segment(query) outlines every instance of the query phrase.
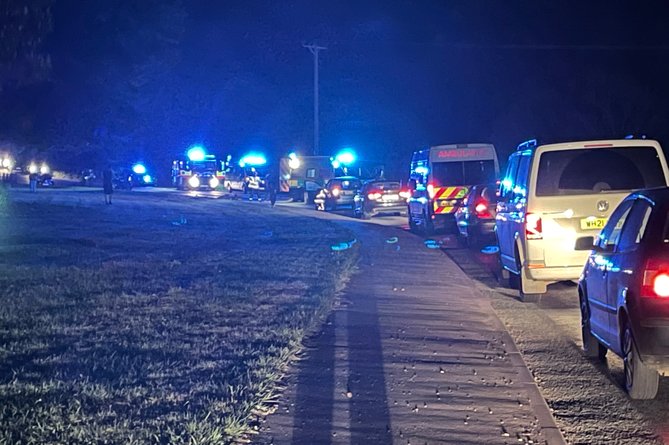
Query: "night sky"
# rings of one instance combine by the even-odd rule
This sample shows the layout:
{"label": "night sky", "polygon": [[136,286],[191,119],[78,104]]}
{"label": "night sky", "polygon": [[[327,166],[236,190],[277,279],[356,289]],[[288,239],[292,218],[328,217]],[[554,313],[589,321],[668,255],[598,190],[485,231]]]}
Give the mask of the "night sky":
{"label": "night sky", "polygon": [[220,153],[239,153],[256,147],[276,156],[294,149],[308,153],[313,145],[313,58],[303,44],[315,42],[329,49],[321,53],[321,152],[332,153],[344,146],[352,146],[365,157],[383,160],[403,174],[412,151],[421,146],[456,142],[494,142],[503,157],[520,141],[534,137],[555,142],[579,138],[612,138],[644,133],[668,145],[669,89],[669,2],[498,1],[343,1],[330,3],[307,1],[148,1],[56,0],[53,7],[54,27],[44,46],[53,63],[49,81],[3,93],[1,106],[14,112],[0,126],[1,138],[18,141],[77,164],[144,159],[161,167],[191,143],[200,142]]}

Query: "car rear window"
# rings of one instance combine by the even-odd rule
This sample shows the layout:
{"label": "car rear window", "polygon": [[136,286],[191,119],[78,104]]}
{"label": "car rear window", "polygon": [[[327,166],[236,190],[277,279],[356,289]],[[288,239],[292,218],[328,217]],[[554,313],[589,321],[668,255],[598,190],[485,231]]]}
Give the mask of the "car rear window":
{"label": "car rear window", "polygon": [[368,185],[369,190],[370,189],[385,190],[398,190],[402,187],[401,186],[399,182],[373,182]]}
{"label": "car rear window", "polygon": [[337,187],[342,188],[340,189],[347,190],[356,189],[360,188],[360,181],[356,180],[333,180],[330,184],[330,188]]}
{"label": "car rear window", "polygon": [[481,161],[464,161],[442,162],[436,162],[432,164],[431,180],[437,185],[468,185],[479,184],[496,179],[495,165],[493,160],[485,160]]}
{"label": "car rear window", "polygon": [[574,195],[625,191],[644,188],[664,186],[666,182],[658,154],[654,147],[618,147],[614,148],[587,148],[571,150],[561,150],[544,152],[540,157],[536,185],[536,196]]}

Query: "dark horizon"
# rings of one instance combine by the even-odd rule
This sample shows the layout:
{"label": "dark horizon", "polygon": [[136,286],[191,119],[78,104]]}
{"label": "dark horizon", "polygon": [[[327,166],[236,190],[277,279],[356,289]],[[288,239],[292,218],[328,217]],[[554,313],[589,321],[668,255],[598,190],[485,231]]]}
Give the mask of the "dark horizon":
{"label": "dark horizon", "polygon": [[345,2],[314,7],[308,2],[217,2],[146,1],[139,5],[126,2],[55,0],[52,7],[53,28],[39,50],[52,58],[48,79],[20,87],[5,87],[0,98],[5,118],[0,126],[0,140],[27,146],[68,163],[150,160],[161,166],[192,143],[203,143],[215,152],[240,154],[251,149],[262,149],[274,157],[294,150],[309,153],[313,145],[313,58],[303,44],[316,42],[328,48],[320,56],[320,152],[332,154],[343,146],[354,147],[363,158],[382,158],[401,175],[412,151],[424,146],[460,142],[491,142],[497,146],[502,160],[520,141],[535,137],[550,140],[621,138],[628,134],[645,134],[662,142],[669,138],[664,122],[669,117],[668,92],[663,81],[669,74],[669,37],[662,27],[669,15],[668,4],[634,5],[628,2],[562,3],[517,1],[513,3],[402,1],[388,5],[381,2]]}

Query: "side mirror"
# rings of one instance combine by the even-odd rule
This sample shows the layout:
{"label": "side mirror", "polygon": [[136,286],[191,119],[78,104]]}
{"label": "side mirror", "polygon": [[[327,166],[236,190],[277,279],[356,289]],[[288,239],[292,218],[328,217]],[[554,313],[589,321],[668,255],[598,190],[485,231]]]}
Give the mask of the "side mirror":
{"label": "side mirror", "polygon": [[580,237],[576,239],[575,246],[575,250],[580,251],[590,251],[595,249],[594,240],[594,236],[583,236],[585,237]]}

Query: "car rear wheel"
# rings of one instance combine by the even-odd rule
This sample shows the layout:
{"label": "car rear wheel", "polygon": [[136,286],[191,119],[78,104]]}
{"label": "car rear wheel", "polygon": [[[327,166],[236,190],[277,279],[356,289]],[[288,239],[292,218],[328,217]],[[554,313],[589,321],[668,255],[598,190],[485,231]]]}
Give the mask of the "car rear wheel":
{"label": "car rear wheel", "polygon": [[603,346],[591,332],[590,317],[590,312],[586,296],[580,296],[581,321],[581,325],[583,348],[586,356],[592,358],[597,358],[602,361],[606,358],[607,348]]}
{"label": "car rear wheel", "polygon": [[631,329],[627,323],[624,328],[623,339],[623,354],[624,368],[625,388],[631,399],[654,399],[657,393],[659,384],[659,375],[657,371],[649,367],[641,361],[634,339]]}
{"label": "car rear wheel", "polygon": [[426,236],[430,236],[434,234],[434,226],[431,220],[429,215],[425,212],[423,215],[423,229],[424,233]]}
{"label": "car rear wheel", "polygon": [[418,231],[418,227],[412,216],[410,212],[408,214],[408,220],[409,228],[411,232],[415,233]]}

